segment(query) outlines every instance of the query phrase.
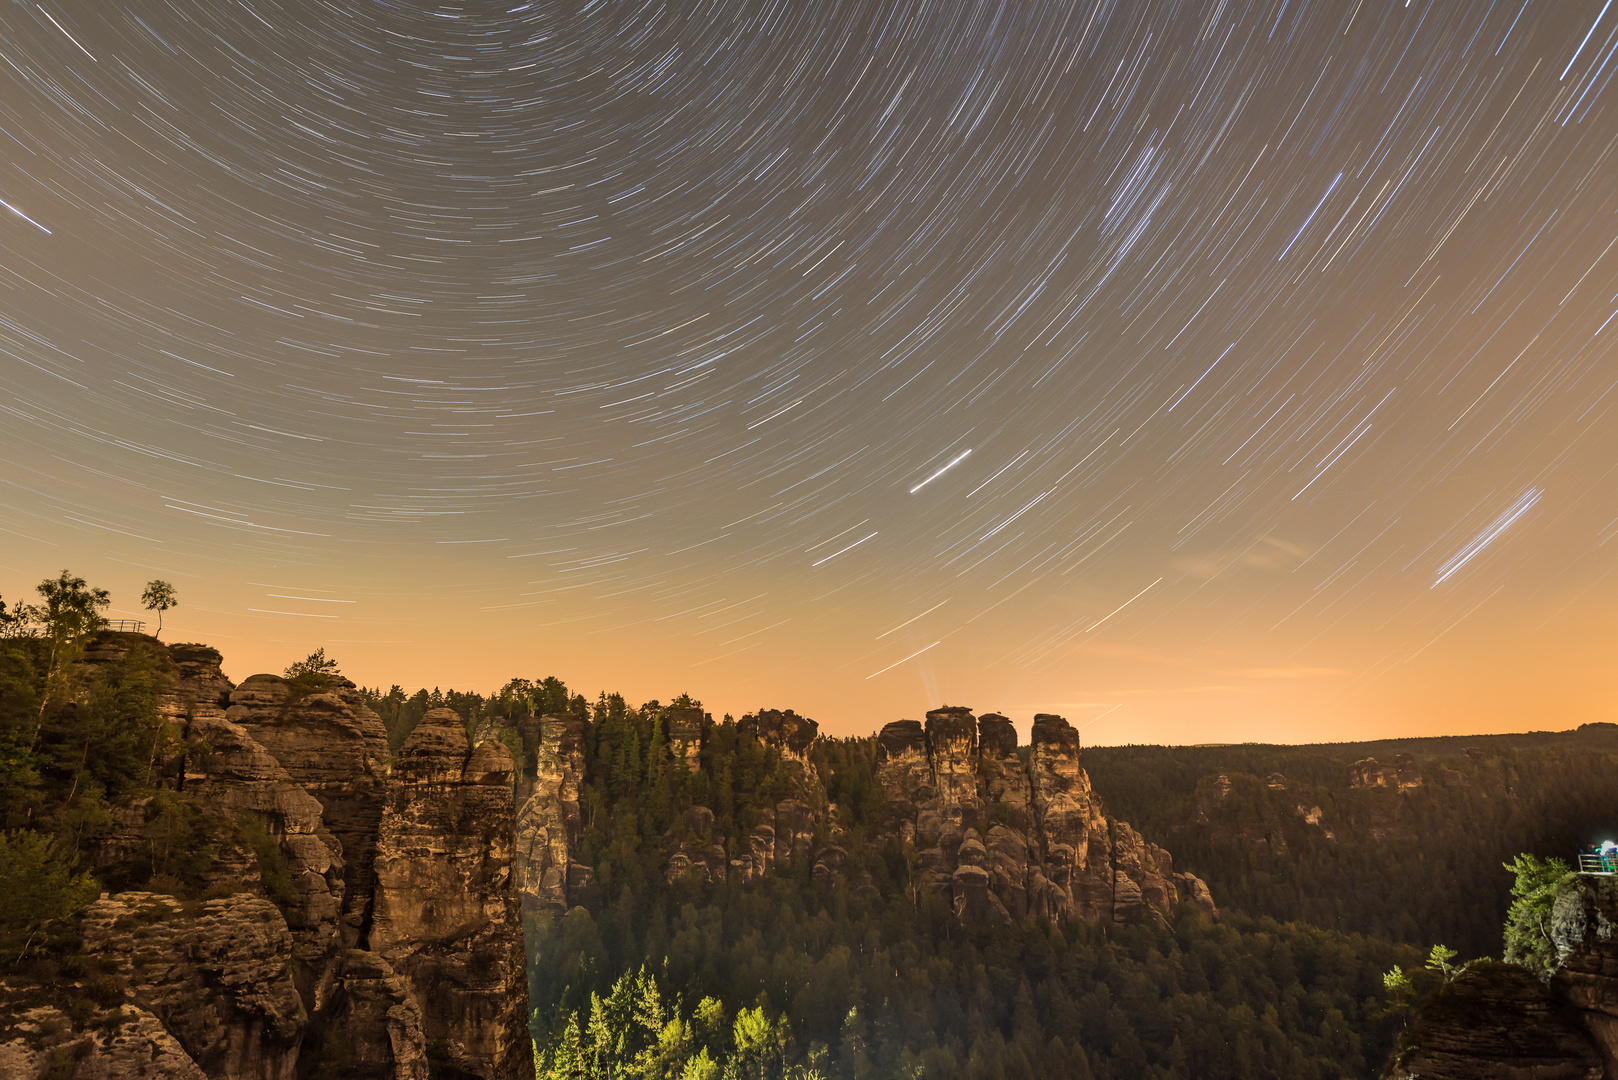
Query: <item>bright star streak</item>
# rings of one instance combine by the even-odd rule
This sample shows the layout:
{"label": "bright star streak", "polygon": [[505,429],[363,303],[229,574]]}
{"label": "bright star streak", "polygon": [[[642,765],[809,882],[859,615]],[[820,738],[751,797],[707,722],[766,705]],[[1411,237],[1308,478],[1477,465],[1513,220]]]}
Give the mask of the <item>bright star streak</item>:
{"label": "bright star streak", "polygon": [[1525,492],[1504,512],[1487,527],[1475,536],[1439,568],[1439,575],[1429,588],[1435,588],[1461,569],[1539,501],[1543,493],[1541,488],[1531,488]]}
{"label": "bright star streak", "polygon": [[969,448],[920,483],[909,489],[909,493],[914,494],[946,472],[968,456],[973,451]]}

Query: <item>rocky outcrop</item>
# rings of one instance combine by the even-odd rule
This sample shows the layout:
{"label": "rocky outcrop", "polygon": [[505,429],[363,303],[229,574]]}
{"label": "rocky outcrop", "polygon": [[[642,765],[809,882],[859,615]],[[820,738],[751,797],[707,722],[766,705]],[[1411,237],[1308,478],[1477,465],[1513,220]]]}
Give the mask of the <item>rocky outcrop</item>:
{"label": "rocky outcrop", "polygon": [[1423,777],[1419,766],[1411,754],[1403,752],[1396,754],[1392,765],[1383,765],[1374,758],[1365,758],[1351,764],[1348,769],[1349,787],[1354,788],[1385,788],[1402,792],[1412,791],[1422,786]]}
{"label": "rocky outcrop", "polygon": [[662,711],[670,760],[674,766],[687,772],[695,772],[699,766],[701,750],[712,722],[698,706],[684,706],[676,704]]}
{"label": "rocky outcrop", "polygon": [[527,992],[520,907],[512,871],[515,824],[512,754],[501,742],[468,745],[464,721],[449,709],[431,709],[400,749],[377,837],[370,945],[401,978],[421,1010],[421,1027],[429,1045],[442,1045],[446,1064],[466,1074],[491,1078],[523,1076],[532,1070],[526,1030]]}
{"label": "rocky outcrop", "polygon": [[127,893],[98,900],[84,913],[84,949],[113,964],[129,985],[134,1003],[157,1018],[190,1058],[207,1076],[293,1080],[308,1016],[292,978],[293,939],[279,910],[264,899],[242,894],[213,900],[185,902],[152,893]]}
{"label": "rocky outcrop", "polygon": [[429,1072],[420,1008],[405,982],[378,953],[356,949],[344,954],[337,992],[320,1049],[322,1057],[330,1056],[345,1076],[359,1080],[427,1080]]}
{"label": "rocky outcrop", "polygon": [[519,782],[520,807],[518,811],[513,856],[513,879],[525,909],[560,915],[594,885],[592,869],[574,861],[571,853],[578,851],[582,834],[579,795],[584,773],[584,719],[570,716],[544,716],[535,725],[535,772]]}
{"label": "rocky outcrop", "polygon": [[1601,1058],[1583,1031],[1549,989],[1523,967],[1482,960],[1468,966],[1423,1006],[1405,1030],[1383,1074],[1384,1080],[1491,1080],[1517,1077],[1526,1080],[1599,1080],[1604,1074]]}
{"label": "rocky outcrop", "polygon": [[[10,1080],[57,1080],[66,1076],[74,1080],[208,1080],[205,1075],[158,1017],[129,1001],[97,1014],[93,1027],[75,1032],[70,1016],[51,1005],[29,1005],[0,983],[0,1010],[7,1018],[14,1037],[0,1043],[0,1075]],[[63,1063],[68,1063],[72,1073],[63,1072]]]}
{"label": "rocky outcrop", "polygon": [[1560,889],[1552,910],[1549,930],[1558,952],[1558,965],[1549,983],[1557,996],[1570,1007],[1599,1052],[1609,1077],[1618,1076],[1618,878],[1610,875],[1578,874]]}
{"label": "rocky outcrop", "polygon": [[[91,995],[101,1002],[114,980],[124,998],[87,1022],[78,1013],[59,1023],[39,1001],[8,1018],[8,1033],[23,1036],[0,1047],[0,1076],[60,1075],[65,1059],[80,1078],[152,1075],[291,1080],[318,1063],[339,1075],[394,1080],[427,1080],[431,1049],[434,1075],[515,1079],[533,1073],[526,1028],[527,984],[520,912],[524,897],[562,909],[570,898],[591,895],[590,870],[568,858],[580,840],[578,798],[583,769],[582,720],[549,720],[548,743],[537,720],[523,758],[531,767],[519,788],[508,732],[488,724],[470,741],[460,717],[444,709],[430,713],[392,762],[383,725],[352,683],[339,677],[292,680],[261,674],[232,687],[214,649],[119,633],[96,635],[85,657],[90,665],[118,665],[139,649],[158,680],[156,704],[186,754],[154,763],[169,790],[108,808],[112,822],[94,855],[93,869],[109,884],[147,882],[220,898],[186,902],[153,890],[104,895],[82,918],[84,948],[108,970]],[[180,862],[186,880],[156,878],[155,840],[165,828],[203,851]],[[520,860],[514,792],[528,804]],[[34,1011],[42,1018],[33,1036],[27,1026]]]}
{"label": "rocky outcrop", "polygon": [[1596,1080],[1618,1076],[1618,876],[1572,873],[1557,884],[1547,929],[1558,953],[1547,981],[1521,967],[1484,961],[1471,964],[1416,1014],[1383,1074],[1387,1079],[1525,1077],[1548,1080]]}
{"label": "rocky outcrop", "polygon": [[810,756],[811,748],[818,734],[818,724],[814,720],[797,715],[794,711],[770,709],[744,715],[737,723],[738,734],[755,738],[764,745],[778,753],[792,775],[800,793],[806,793],[818,785],[818,779]]}
{"label": "rocky outcrop", "polygon": [[1396,786],[1396,773],[1393,777],[1394,783],[1390,785],[1390,771],[1379,763],[1375,758],[1365,758],[1351,764],[1348,768],[1349,787],[1354,788],[1387,787]]}
{"label": "rocky outcrop", "polygon": [[666,879],[671,883],[684,879],[712,883],[725,881],[729,864],[725,847],[714,833],[714,813],[706,806],[694,805],[685,811],[681,820],[665,838],[665,847],[670,852],[665,872]]}
{"label": "rocky outcrop", "polygon": [[281,866],[272,869],[272,880],[264,882],[262,865],[245,831],[220,847],[211,876],[216,887],[248,883],[252,890],[268,894],[278,905],[300,948],[300,986],[311,1008],[321,1007],[334,973],[330,962],[338,950],[340,910],[344,896],[344,864],[341,845],[324,826],[322,806],[242,727],[228,720],[213,708],[194,718],[186,734],[196,748],[187,760],[185,775],[187,796],[240,824],[243,830],[255,828],[278,847]]}
{"label": "rocky outcrop", "polygon": [[877,737],[877,773],[887,798],[886,832],[916,849],[915,887],[944,895],[961,917],[1007,921],[1032,916],[1057,920],[1120,921],[1163,916],[1182,900],[1217,915],[1206,885],[1190,874],[1175,874],[1169,852],[1144,840],[1127,823],[1107,818],[1081,766],[1078,734],[1064,718],[1049,714],[1036,715],[1025,767],[1012,723],[997,713],[975,718],[963,707],[930,711],[925,726],[914,721],[890,722]]}
{"label": "rocky outcrop", "polygon": [[876,760],[878,777],[884,791],[887,817],[898,837],[906,843],[915,843],[917,808],[930,802],[936,794],[924,731],[920,723],[912,720],[899,720],[887,724],[877,736]]}
{"label": "rocky outcrop", "polygon": [[388,759],[387,736],[380,718],[366,705],[349,680],[333,679],[316,692],[300,693],[295,685],[274,675],[254,675],[233,690],[226,718],[244,728],[280,765],[294,781],[321,804],[323,826],[340,844],[343,881],[340,916],[341,946],[363,945],[367,937],[375,844],[382,811]]}

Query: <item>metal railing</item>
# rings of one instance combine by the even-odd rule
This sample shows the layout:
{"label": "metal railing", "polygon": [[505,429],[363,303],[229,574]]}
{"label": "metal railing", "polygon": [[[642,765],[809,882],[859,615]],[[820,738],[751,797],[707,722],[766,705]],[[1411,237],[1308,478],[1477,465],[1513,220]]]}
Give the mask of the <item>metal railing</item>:
{"label": "metal railing", "polygon": [[1618,873],[1618,852],[1603,855],[1599,854],[1581,853],[1578,857],[1578,869],[1580,873],[1593,874],[1609,874]]}
{"label": "metal railing", "polygon": [[[108,620],[96,630],[132,633],[144,633],[144,620],[126,620]],[[0,637],[41,637],[46,635],[46,628],[36,625],[19,626],[18,625],[0,627]]]}

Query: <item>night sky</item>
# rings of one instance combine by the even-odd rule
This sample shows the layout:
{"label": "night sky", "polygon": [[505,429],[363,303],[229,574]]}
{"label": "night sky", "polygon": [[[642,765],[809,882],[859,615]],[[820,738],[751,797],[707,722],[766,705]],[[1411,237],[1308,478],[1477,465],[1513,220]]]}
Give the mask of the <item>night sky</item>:
{"label": "night sky", "polygon": [[1618,716],[1618,424],[1618,7],[1603,0],[976,3],[972,0],[473,3],[6,0],[0,12],[0,590],[9,602],[65,567],[114,592],[113,617],[140,617],[140,586],[160,576],[180,591],[162,636],[217,645],[233,678],[283,667],[321,645],[360,683],[490,690],[516,675],[666,700],[686,690],[717,714],[793,706],[835,733],[860,733],[943,704],[1068,715],[1092,742],[1292,741],[1564,727]]}

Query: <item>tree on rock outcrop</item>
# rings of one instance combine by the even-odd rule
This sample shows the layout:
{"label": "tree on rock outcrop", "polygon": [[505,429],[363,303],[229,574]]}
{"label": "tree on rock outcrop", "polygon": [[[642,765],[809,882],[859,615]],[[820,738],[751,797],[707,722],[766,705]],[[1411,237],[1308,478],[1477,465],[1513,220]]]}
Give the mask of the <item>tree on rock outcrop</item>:
{"label": "tree on rock outcrop", "polygon": [[100,613],[110,604],[110,594],[104,589],[88,587],[86,581],[64,569],[57,579],[46,579],[36,588],[44,603],[23,607],[23,616],[29,622],[42,628],[48,656],[44,687],[32,742],[37,745],[47,706],[52,700],[69,696],[71,672],[82,655],[85,640],[107,622]]}
{"label": "tree on rock outcrop", "polygon": [[22,959],[51,924],[77,913],[96,899],[101,887],[88,873],[73,874],[75,854],[56,839],[37,832],[17,831],[0,835],[0,896],[7,898],[0,910],[0,944],[6,961]]}
{"label": "tree on rock outcrop", "polygon": [[291,683],[294,693],[307,694],[328,687],[341,678],[338,660],[326,656],[324,649],[320,648],[285,669],[285,678]]}
{"label": "tree on rock outcrop", "polygon": [[158,628],[156,636],[161,634],[163,613],[170,609],[178,606],[177,593],[172,584],[161,580],[153,580],[147,584],[141,598],[145,610],[155,610],[158,614]]}
{"label": "tree on rock outcrop", "polygon": [[1515,874],[1516,879],[1511,889],[1512,900],[1504,925],[1504,956],[1507,962],[1520,964],[1542,977],[1548,976],[1558,962],[1558,949],[1550,934],[1549,923],[1559,883],[1571,873],[1569,865],[1560,858],[1542,858],[1529,854],[1521,854],[1503,867]]}

